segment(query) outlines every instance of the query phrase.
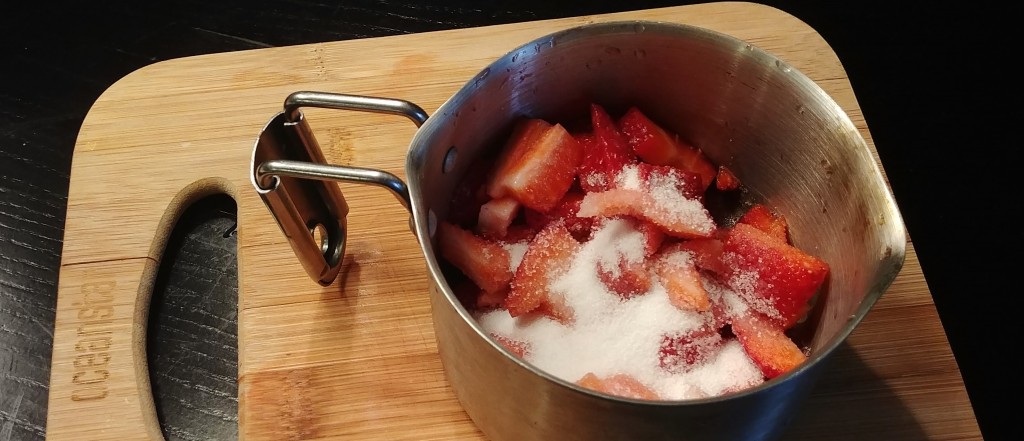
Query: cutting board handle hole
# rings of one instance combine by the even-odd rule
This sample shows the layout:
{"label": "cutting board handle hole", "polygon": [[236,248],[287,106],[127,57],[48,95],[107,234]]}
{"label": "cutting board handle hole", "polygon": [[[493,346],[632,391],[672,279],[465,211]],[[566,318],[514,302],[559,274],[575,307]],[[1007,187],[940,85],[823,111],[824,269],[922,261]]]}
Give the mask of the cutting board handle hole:
{"label": "cutting board handle hole", "polygon": [[200,199],[185,210],[170,235],[158,270],[148,316],[146,349],[150,383],[161,430],[166,440],[201,439],[233,440],[238,438],[238,388],[237,300],[238,295],[236,221],[237,206],[230,196],[218,194]]}

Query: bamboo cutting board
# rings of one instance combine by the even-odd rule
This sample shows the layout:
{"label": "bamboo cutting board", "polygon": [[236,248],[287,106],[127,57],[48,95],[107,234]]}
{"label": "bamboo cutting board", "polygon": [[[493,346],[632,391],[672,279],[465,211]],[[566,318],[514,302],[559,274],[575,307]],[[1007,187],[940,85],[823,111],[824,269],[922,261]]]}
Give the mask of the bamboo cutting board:
{"label": "bamboo cutting board", "polygon": [[[145,365],[145,329],[149,298],[166,240],[180,214],[191,202],[218,191],[233,196],[238,205],[239,335],[239,434],[242,439],[479,439],[483,437],[460,407],[442,373],[431,324],[425,263],[408,228],[408,212],[383,190],[361,186],[342,186],[351,209],[344,279],[324,288],[309,279],[248,180],[250,153],[258,133],[291,91],[312,90],[403,98],[432,112],[482,68],[519,44],[560,29],[601,20],[644,19],[685,23],[710,28],[748,41],[783,58],[815,80],[841,104],[873,148],[870,134],[840,60],[815,30],[780,10],[749,3],[707,4],[439,32],[198,56],[158,63],[132,73],[108,89],[92,107],[81,128],[73,160],[59,287],[47,429],[48,439],[161,439]],[[818,387],[789,429],[786,439],[981,439],[977,422],[912,246],[908,246],[906,265],[896,281],[833,359]],[[404,178],[405,153],[416,128],[402,118],[311,109],[305,112],[330,162],[382,169]]]}

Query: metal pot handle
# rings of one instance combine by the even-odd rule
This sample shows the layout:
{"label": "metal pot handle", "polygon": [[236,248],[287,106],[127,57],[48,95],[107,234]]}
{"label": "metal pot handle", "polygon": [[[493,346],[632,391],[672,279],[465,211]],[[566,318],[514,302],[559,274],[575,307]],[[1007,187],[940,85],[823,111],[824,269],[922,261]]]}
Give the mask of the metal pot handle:
{"label": "metal pot handle", "polygon": [[410,198],[406,184],[396,176],[382,170],[327,164],[318,143],[300,109],[306,107],[364,111],[405,116],[419,127],[429,118],[423,109],[408,101],[384,98],[317,92],[294,92],[285,99],[283,111],[274,116],[260,133],[254,147],[249,179],[275,218],[307,273],[320,284],[326,286],[333,282],[340,271],[346,245],[348,205],[337,185],[328,185],[326,181],[337,181],[376,185],[388,189],[406,208],[411,210]]}

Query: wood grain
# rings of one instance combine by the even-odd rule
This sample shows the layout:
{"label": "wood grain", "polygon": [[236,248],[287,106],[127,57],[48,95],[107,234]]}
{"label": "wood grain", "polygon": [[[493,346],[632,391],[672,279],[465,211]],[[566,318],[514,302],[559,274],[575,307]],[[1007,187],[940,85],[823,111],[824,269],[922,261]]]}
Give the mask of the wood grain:
{"label": "wood grain", "polygon": [[[241,439],[478,439],[482,437],[459,407],[442,374],[430,321],[425,267],[406,222],[408,215],[384,190],[342,186],[352,210],[345,280],[320,288],[306,277],[277,227],[248,182],[249,155],[258,130],[280,107],[283,97],[296,90],[322,90],[410,99],[431,112],[476,72],[519,43],[577,24],[618,19],[653,19],[694,24],[734,35],[776,54],[817,81],[845,108],[870,145],[872,140],[840,61],[813,29],[777,9],[746,3],[708,4],[489,27],[191,57],[154,64],[131,74],[106,91],[91,109],[80,132],[73,161],[58,299],[47,435],[51,439],[160,439],[145,366],[145,320],[155,270],[172,226],[185,207],[203,195],[220,192],[232,195],[238,204],[239,330],[239,434]],[[835,359],[832,368],[791,429],[787,439],[883,436],[888,439],[980,439],[978,426],[911,246],[905,270]],[[344,115],[310,111],[308,115],[330,161],[383,169],[403,177],[405,147],[415,130],[407,121],[362,114]]]}

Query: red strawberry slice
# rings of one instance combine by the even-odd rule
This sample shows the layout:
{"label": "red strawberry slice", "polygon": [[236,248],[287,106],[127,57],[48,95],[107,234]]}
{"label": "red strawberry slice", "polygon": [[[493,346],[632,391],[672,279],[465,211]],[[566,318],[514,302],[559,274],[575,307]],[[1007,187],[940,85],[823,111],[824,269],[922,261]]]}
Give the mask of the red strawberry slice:
{"label": "red strawberry slice", "polygon": [[717,228],[711,216],[699,201],[679,198],[662,203],[657,192],[630,189],[616,188],[602,192],[595,192],[586,194],[580,205],[578,217],[601,217],[630,216],[646,220],[658,226],[668,235],[684,238],[711,237]]}
{"label": "red strawberry slice", "polygon": [[654,271],[658,276],[668,295],[670,302],[680,310],[704,312],[709,310],[711,306],[711,300],[703,284],[702,279],[689,253],[670,246],[658,253],[654,262]]}
{"label": "red strawberry slice", "polygon": [[702,184],[700,175],[666,165],[654,165],[640,162],[636,166],[639,188],[660,189],[668,190],[673,188],[688,199],[703,200],[704,189]]}
{"label": "red strawberry slice", "polygon": [[637,162],[636,158],[622,133],[619,130],[614,121],[604,108],[596,104],[591,104],[590,109],[593,133],[578,136],[585,148],[583,157],[578,172],[580,185],[586,192],[608,190],[613,186],[615,177],[625,165]]}
{"label": "red strawberry slice", "polygon": [[482,236],[490,238],[503,238],[507,235],[508,229],[519,212],[520,204],[516,199],[509,197],[493,199],[483,204],[480,208],[477,226],[477,230]]}
{"label": "red strawberry slice", "polygon": [[760,369],[767,379],[771,379],[790,371],[805,361],[807,357],[793,341],[784,333],[783,329],[771,321],[752,314],[734,318],[732,324],[732,330],[747,354]]}
{"label": "red strawberry slice", "polygon": [[529,246],[511,282],[510,292],[505,301],[505,306],[511,316],[516,317],[538,310],[546,315],[564,323],[571,321],[572,311],[565,305],[561,296],[550,291],[549,285],[552,281],[568,270],[575,255],[581,247],[562,223],[555,222],[539,232]]}
{"label": "red strawberry slice", "polygon": [[645,162],[656,165],[669,165],[701,175],[702,189],[707,189],[713,181],[716,175],[716,170],[713,164],[706,158],[701,150],[687,143],[674,134],[670,133],[652,121],[638,109],[634,107],[628,110],[620,119],[618,123],[621,130],[636,155]]}
{"label": "red strawberry slice", "polygon": [[622,255],[614,265],[599,261],[597,265],[597,274],[600,281],[612,292],[625,299],[645,293],[651,288],[651,278],[644,262],[629,262]]}
{"label": "red strawberry slice", "polygon": [[630,375],[624,374],[618,374],[603,378],[599,377],[592,373],[588,373],[575,383],[582,387],[611,395],[634,399],[649,400],[660,400],[659,396],[651,389]]}
{"label": "red strawberry slice", "polygon": [[582,147],[560,124],[551,125],[541,119],[528,119],[518,124],[496,164],[494,173],[488,187],[488,195],[495,199],[507,196],[514,198],[524,205],[538,211],[545,212],[551,209],[563,198],[575,179],[576,170],[582,158]]}
{"label": "red strawberry slice", "polygon": [[697,267],[717,275],[724,275],[728,273],[728,268],[722,260],[724,245],[721,240],[714,238],[698,238],[679,242],[676,246],[681,250],[690,252]]}
{"label": "red strawberry slice", "polygon": [[477,236],[470,232],[448,222],[440,222],[438,228],[438,245],[440,249],[441,256],[461,271],[480,288],[486,292],[493,293],[506,289],[512,277],[509,254],[500,244]]}
{"label": "red strawberry slice", "polygon": [[571,234],[578,240],[583,240],[590,236],[593,225],[593,218],[583,218],[577,216],[584,194],[577,190],[570,190],[553,209],[545,213],[530,209],[524,209],[526,224],[539,231],[552,222],[562,221]]}
{"label": "red strawberry slice", "polygon": [[644,236],[644,256],[649,257],[653,255],[658,251],[665,240],[665,235],[661,228],[651,222],[638,219],[631,219],[634,223],[634,228]]}
{"label": "red strawberry slice", "polygon": [[737,222],[750,225],[762,231],[784,243],[788,243],[788,223],[782,215],[774,213],[766,206],[762,204],[754,204]]}
{"label": "red strawberry slice", "polygon": [[723,191],[729,191],[738,189],[741,185],[739,180],[726,166],[719,166],[719,167],[715,182],[717,189]]}
{"label": "red strawberry slice", "polygon": [[670,334],[663,337],[659,351],[659,364],[661,368],[673,373],[686,372],[710,359],[722,346],[725,342],[717,330],[708,326],[703,326],[686,332]]}
{"label": "red strawberry slice", "polygon": [[[751,306],[772,318],[785,329],[791,327],[806,311],[808,302],[821,286],[829,272],[829,266],[818,258],[783,242],[748,224],[738,223],[725,234],[723,259],[730,268],[730,283],[740,294],[745,296]],[[768,304],[767,309],[762,306]]]}
{"label": "red strawberry slice", "polygon": [[529,354],[530,346],[527,342],[513,339],[499,334],[491,333],[490,336],[496,340],[501,345],[514,355],[520,358],[524,358]]}

